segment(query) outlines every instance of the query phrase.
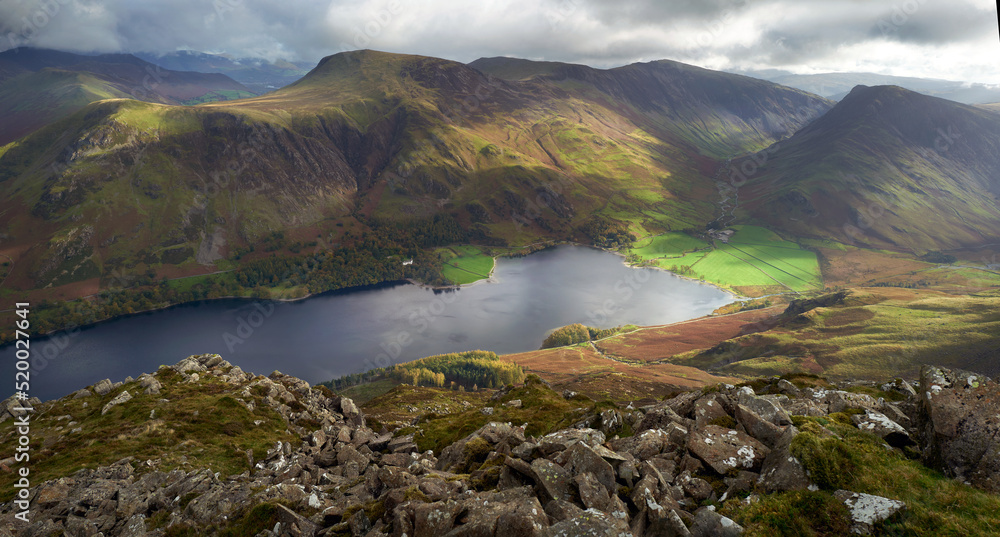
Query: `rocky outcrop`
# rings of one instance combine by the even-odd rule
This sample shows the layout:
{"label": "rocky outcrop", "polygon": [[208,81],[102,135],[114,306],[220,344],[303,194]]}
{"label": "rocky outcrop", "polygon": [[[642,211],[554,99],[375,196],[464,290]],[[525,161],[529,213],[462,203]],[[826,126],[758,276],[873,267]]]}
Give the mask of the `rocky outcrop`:
{"label": "rocky outcrop", "polygon": [[923,448],[922,454],[925,462],[949,475],[991,492],[1000,493],[1000,385],[994,380],[979,374],[933,367],[924,367],[921,372],[916,422]]}
{"label": "rocky outcrop", "polygon": [[[168,376],[144,375],[113,398],[115,385],[105,381],[90,389],[105,390],[114,406],[134,404],[125,394],[170,396],[166,377],[189,390],[190,383],[217,381],[237,403],[249,407],[264,405],[278,413],[299,439],[276,442],[263,454],[248,453],[253,470],[229,477],[200,468],[162,468],[162,461],[126,459],[35,485],[28,493],[36,511],[31,525],[14,525],[12,504],[3,505],[0,528],[16,529],[22,535],[164,536],[168,528],[208,534],[264,504],[271,519],[258,536],[425,536],[437,535],[530,536],[582,535],[635,536],[738,536],[744,532],[727,507],[718,512],[713,505],[748,505],[765,493],[817,489],[793,447],[800,432],[791,419],[802,408],[883,438],[887,449],[910,449],[918,441],[925,457],[953,475],[990,490],[996,481],[997,385],[983,376],[927,368],[913,401],[893,402],[849,391],[794,386],[776,379],[757,389],[725,385],[614,414],[600,411],[574,427],[536,437],[509,423],[488,423],[440,452],[421,451],[414,435],[372,431],[355,403],[276,371],[267,377],[246,373],[216,355],[197,355],[164,369]],[[847,508],[854,533],[868,533],[906,506],[897,500],[838,489],[835,495]],[[805,430],[828,439],[835,434],[815,423],[795,420]],[[614,436],[624,422],[638,431],[629,437]]]}

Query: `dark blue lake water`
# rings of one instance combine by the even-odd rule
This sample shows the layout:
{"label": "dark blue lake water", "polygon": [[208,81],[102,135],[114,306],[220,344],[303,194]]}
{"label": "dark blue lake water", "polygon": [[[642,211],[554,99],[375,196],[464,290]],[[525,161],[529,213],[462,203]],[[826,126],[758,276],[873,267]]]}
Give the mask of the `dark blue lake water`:
{"label": "dark blue lake water", "polygon": [[[585,247],[561,246],[525,257],[499,260],[492,280],[444,293],[408,284],[327,294],[295,302],[232,300],[210,301],[117,319],[75,331],[32,340],[32,352],[48,359],[44,367],[32,371],[31,394],[44,400],[57,398],[107,377],[114,381],[156,370],[160,364],[173,364],[191,354],[217,353],[245,370],[266,375],[276,369],[316,384],[340,375],[442,353],[478,349],[509,353],[537,349],[551,329],[577,322],[604,328],[622,324],[653,325],[675,322],[702,316],[734,299],[728,293],[657,270],[628,268],[619,256]],[[1,351],[13,379],[14,349],[9,345]]]}

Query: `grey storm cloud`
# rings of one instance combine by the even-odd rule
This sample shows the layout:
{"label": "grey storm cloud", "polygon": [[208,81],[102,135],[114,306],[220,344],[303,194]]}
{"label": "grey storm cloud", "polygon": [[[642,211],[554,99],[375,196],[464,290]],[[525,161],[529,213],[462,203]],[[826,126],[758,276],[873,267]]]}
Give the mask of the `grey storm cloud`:
{"label": "grey storm cloud", "polygon": [[601,68],[665,58],[716,68],[745,69],[781,68],[802,72],[886,69],[915,76],[946,76],[1000,83],[1000,72],[994,62],[999,44],[995,3],[985,0],[488,0],[473,2],[465,0],[229,0],[0,0],[0,50],[25,45],[83,52],[164,52],[187,49],[249,57],[311,61],[343,50],[366,48],[436,56],[467,62],[483,56],[508,56],[585,63]]}

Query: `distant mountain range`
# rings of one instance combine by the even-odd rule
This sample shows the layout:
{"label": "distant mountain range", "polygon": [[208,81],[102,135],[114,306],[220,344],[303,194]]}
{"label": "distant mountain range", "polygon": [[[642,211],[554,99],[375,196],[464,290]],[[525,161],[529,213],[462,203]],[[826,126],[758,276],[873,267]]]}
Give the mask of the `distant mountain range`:
{"label": "distant mountain range", "polygon": [[467,65],[442,59],[357,50],[328,57],[300,80],[260,97],[185,107],[118,99],[96,102],[0,150],[0,220],[8,231],[0,249],[18,254],[8,285],[32,288],[83,280],[120,270],[190,270],[268,240],[278,232],[305,238],[322,235],[349,242],[374,222],[406,222],[449,215],[479,241],[520,246],[547,238],[589,241],[594,229],[620,225],[639,235],[740,223],[762,223],[787,234],[918,253],[997,241],[999,228],[1000,114],[892,87],[858,88],[838,104],[808,92],[757,79],[662,60],[605,70],[579,65],[488,57]]}
{"label": "distant mountain range", "polygon": [[172,70],[225,74],[259,94],[275,90],[295,82],[307,73],[315,65],[311,62],[293,62],[278,60],[273,62],[257,58],[233,58],[228,56],[186,50],[167,53],[142,52],[134,54],[139,58]]}
{"label": "distant mountain range", "polygon": [[736,71],[737,73],[774,82],[803,90],[834,100],[841,100],[855,87],[859,85],[872,86],[895,85],[920,93],[966,104],[1000,103],[1000,85],[995,85],[946,80],[895,76],[872,73],[824,73],[803,75],[780,70],[749,71]]}
{"label": "distant mountain range", "polygon": [[255,95],[250,89],[222,74],[185,72],[166,69],[127,54],[82,55],[45,49],[19,48],[0,53],[0,130],[0,145],[6,144],[71,113],[94,101],[112,98],[128,98],[164,104],[193,104],[199,102],[246,97]]}

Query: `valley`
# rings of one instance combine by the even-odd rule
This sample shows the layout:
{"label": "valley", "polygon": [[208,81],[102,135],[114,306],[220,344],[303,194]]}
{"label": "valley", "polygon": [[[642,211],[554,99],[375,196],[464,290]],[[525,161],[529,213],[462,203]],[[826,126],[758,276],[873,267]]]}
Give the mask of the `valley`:
{"label": "valley", "polygon": [[[0,56],[0,299],[29,304],[33,387],[32,502],[50,518],[32,526],[35,535],[66,533],[169,537],[192,535],[533,535],[843,535],[858,528],[880,535],[976,534],[997,528],[1000,435],[995,421],[1000,353],[1000,118],[991,105],[964,104],[890,85],[866,86],[869,74],[766,75],[808,88],[838,84],[826,97],[761,79],[661,59],[607,67],[489,56],[466,63],[428,56],[365,50],[341,52],[307,63],[190,51],[87,55],[20,47]],[[0,439],[16,442],[21,402],[0,401]],[[970,99],[996,90],[933,81],[924,92]],[[0,459],[0,498],[15,501],[14,458]],[[885,515],[861,522],[851,506],[862,497],[886,507]],[[0,304],[0,323],[14,327],[18,313]],[[13,333],[2,331],[0,352],[13,353]],[[0,519],[13,522],[8,502]]]}

